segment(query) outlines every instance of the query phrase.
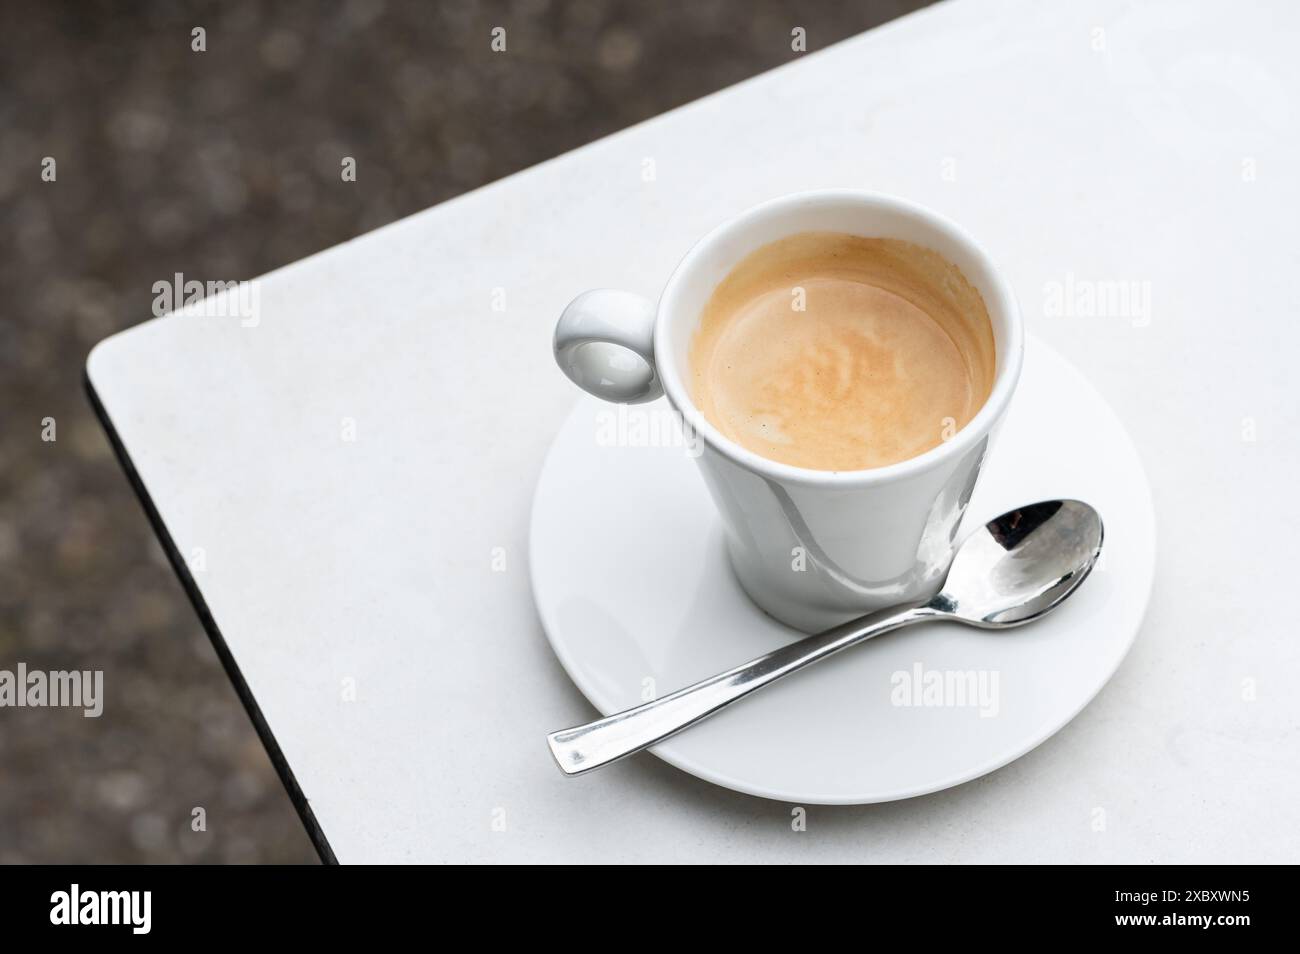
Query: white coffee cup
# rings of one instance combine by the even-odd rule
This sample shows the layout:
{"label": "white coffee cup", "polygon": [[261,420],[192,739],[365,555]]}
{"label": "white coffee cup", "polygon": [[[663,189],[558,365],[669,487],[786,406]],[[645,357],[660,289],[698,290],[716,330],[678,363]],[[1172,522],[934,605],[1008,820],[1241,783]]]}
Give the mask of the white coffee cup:
{"label": "white coffee cup", "polygon": [[[831,190],[789,195],[761,204],[713,230],[690,250],[669,279],[658,304],[632,293],[607,289],[585,292],[565,308],[554,333],[556,362],[574,382],[592,394],[613,402],[638,403],[665,396],[700,440],[699,464],[723,523],[732,566],[743,588],[757,605],[781,622],[812,633],[878,608],[932,597],[942,582],[957,542],[960,522],[974,488],[994,430],[1004,416],[1021,371],[1024,329],[1013,291],[986,254],[961,228],[933,212],[899,199],[859,191]],[[931,248],[957,267],[984,298],[995,340],[996,372],[991,394],[973,419],[948,440],[914,458],[870,470],[836,472],[805,469],[767,459],[723,436],[697,409],[687,386],[689,345],[707,300],[724,277],[748,254],[781,238],[807,231],[832,231],[903,240]]]}

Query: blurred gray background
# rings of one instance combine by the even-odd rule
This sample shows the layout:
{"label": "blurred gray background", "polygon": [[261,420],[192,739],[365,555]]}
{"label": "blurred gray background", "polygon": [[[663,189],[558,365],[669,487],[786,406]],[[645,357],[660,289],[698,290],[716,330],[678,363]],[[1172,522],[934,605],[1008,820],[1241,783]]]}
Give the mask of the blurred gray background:
{"label": "blurred gray background", "polygon": [[[696,0],[614,3],[527,0],[493,3],[356,0],[305,3],[5,2],[0,7],[0,349],[0,669],[102,669],[106,696],[104,716],[87,720],[78,709],[0,709],[0,862],[315,862],[316,853],[88,406],[80,381],[85,355],[99,339],[150,317],[154,282],[181,273],[250,278],[793,59],[791,29],[804,27],[810,53],[925,4],[906,0]],[[340,188],[339,154],[355,155],[366,174]],[[508,54],[493,54],[488,43],[493,26],[507,28]],[[207,52],[191,51],[191,29],[206,29]],[[57,182],[40,180],[45,156],[57,161]],[[207,831],[191,832],[191,811],[206,809]],[[41,420],[56,419],[57,441],[43,442]]]}

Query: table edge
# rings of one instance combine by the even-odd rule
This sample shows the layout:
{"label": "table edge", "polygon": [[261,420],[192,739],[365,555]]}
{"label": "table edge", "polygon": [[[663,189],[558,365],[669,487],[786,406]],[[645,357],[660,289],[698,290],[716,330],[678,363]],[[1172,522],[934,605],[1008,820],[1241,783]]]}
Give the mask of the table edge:
{"label": "table edge", "polygon": [[249,687],[202,594],[187,567],[94,386],[87,361],[83,364],[82,383],[92,409],[107,437],[116,457],[150,524],[216,653],[283,785],[322,863],[336,866],[339,862],[330,844]]}

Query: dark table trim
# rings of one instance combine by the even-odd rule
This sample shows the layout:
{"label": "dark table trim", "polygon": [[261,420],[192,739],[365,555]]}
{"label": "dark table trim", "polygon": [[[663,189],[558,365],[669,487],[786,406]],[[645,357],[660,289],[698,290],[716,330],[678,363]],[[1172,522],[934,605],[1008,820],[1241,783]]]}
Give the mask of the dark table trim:
{"label": "dark table trim", "polygon": [[327,864],[339,864],[336,857],[312,810],[224,639],[220,630],[136,469],[95,389],[87,371],[83,369],[83,384],[91,405],[106,433],[122,468],[193,607],[272,762],[322,861]]}

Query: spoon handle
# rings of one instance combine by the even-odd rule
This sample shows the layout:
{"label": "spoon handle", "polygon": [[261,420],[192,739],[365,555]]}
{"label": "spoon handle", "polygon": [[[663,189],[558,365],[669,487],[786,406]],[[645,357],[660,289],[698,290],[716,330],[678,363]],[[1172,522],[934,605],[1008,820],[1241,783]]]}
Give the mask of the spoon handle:
{"label": "spoon handle", "polygon": [[785,676],[875,636],[936,615],[936,611],[922,604],[882,610],[808,637],[672,693],[664,697],[587,724],[554,732],[546,737],[561,770],[570,777],[598,768],[655,744],[691,726],[753,692]]}

